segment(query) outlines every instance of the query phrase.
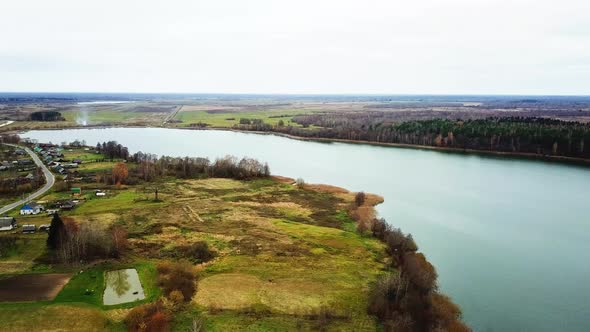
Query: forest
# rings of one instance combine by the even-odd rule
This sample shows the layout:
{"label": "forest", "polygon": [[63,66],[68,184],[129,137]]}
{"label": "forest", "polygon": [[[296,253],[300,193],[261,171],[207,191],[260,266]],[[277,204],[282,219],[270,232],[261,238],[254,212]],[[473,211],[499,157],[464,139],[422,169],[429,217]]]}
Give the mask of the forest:
{"label": "forest", "polygon": [[31,113],[30,117],[31,121],[61,121],[65,120],[61,113],[56,111],[39,111]]}
{"label": "forest", "polygon": [[489,117],[481,119],[455,119],[443,118],[400,121],[391,120],[387,112],[370,112],[360,113],[356,112],[340,114],[316,114],[295,116],[291,121],[303,127],[285,126],[273,126],[266,124],[255,123],[248,125],[237,125],[236,128],[244,130],[271,131],[284,133],[301,137],[351,140],[384,143],[391,143],[450,148],[463,150],[467,149],[498,152],[523,153],[535,154],[541,156],[559,156],[590,159],[590,151],[585,146],[590,139],[590,126],[586,123],[538,117]]}

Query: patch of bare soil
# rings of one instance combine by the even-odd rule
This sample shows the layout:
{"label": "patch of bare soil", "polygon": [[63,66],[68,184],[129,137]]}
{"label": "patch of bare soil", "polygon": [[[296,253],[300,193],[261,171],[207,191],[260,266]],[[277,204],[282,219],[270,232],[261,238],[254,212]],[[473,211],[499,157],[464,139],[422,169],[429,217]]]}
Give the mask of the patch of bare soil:
{"label": "patch of bare soil", "polygon": [[53,300],[61,290],[69,281],[73,274],[28,274],[24,275],[19,275],[0,280],[0,302],[36,301],[49,300]]}

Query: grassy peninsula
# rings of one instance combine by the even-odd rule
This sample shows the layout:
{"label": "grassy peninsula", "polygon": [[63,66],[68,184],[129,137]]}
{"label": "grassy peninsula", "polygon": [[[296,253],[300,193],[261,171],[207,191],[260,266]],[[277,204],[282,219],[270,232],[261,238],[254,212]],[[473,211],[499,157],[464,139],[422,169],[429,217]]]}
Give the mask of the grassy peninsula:
{"label": "grassy peninsula", "polygon": [[[297,186],[287,179],[267,178],[244,180],[220,178],[185,179],[166,177],[147,183],[110,185],[94,181],[75,183],[81,190],[80,203],[70,211],[61,211],[60,216],[80,224],[91,223],[110,227],[117,224],[128,231],[128,250],[118,258],[82,263],[47,263],[46,233],[40,231],[35,234],[4,234],[0,236],[17,238],[16,243],[3,253],[0,263],[2,278],[18,274],[60,272],[72,274],[72,278],[54,300],[37,302],[0,303],[0,329],[22,331],[31,329],[126,330],[124,319],[132,307],[157,300],[163,293],[157,283],[157,264],[166,261],[188,260],[194,266],[198,281],[195,296],[172,315],[170,325],[173,330],[188,330],[195,320],[202,322],[206,330],[312,330],[323,324],[333,330],[374,330],[378,322],[366,312],[369,287],[387,268],[384,245],[369,236],[357,234],[354,222],[347,211],[354,199],[354,193],[321,186]],[[146,296],[145,300],[129,304],[106,306],[102,304],[105,271],[128,267],[137,268]],[[104,169],[112,169],[120,160],[104,161],[105,156],[80,149],[66,149],[65,158],[84,159],[77,171],[81,178],[95,177]],[[21,224],[48,225],[52,218],[46,215],[20,216],[18,210],[11,213]],[[196,243],[205,243],[212,257],[204,263],[185,250]],[[70,199],[71,191],[59,184],[55,190],[40,200],[47,202]],[[106,197],[96,197],[95,190],[107,192]]]}

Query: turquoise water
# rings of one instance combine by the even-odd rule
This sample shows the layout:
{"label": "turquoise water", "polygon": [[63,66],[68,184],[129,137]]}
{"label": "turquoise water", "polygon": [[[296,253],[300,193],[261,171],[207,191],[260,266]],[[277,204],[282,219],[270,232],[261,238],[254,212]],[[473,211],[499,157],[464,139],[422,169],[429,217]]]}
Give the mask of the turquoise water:
{"label": "turquoise water", "polygon": [[357,191],[362,190],[384,196],[386,202],[378,207],[378,212],[393,225],[413,234],[418,244],[438,270],[440,287],[462,307],[465,319],[476,331],[590,331],[590,264],[588,257],[590,250],[590,169],[574,166],[525,160],[507,159],[355,144],[306,142],[270,135],[249,134],[223,131],[197,131],[156,128],[112,128],[108,129],[79,129],[55,131],[31,131],[22,135],[44,142],[60,142],[81,139],[94,146],[98,141],[116,140],[134,152],[141,151],[160,155],[217,157],[226,155],[249,156],[269,163],[273,174],[305,179],[309,183],[326,183]]}

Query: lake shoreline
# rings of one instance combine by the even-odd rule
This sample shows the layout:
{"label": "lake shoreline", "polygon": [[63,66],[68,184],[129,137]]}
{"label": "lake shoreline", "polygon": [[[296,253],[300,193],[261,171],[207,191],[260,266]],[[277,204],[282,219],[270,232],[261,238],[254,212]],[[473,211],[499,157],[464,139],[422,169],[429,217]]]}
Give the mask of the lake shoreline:
{"label": "lake shoreline", "polygon": [[518,159],[533,160],[590,167],[590,159],[576,158],[572,157],[560,156],[540,155],[532,153],[520,152],[513,152],[493,151],[470,149],[465,149],[446,147],[440,147],[399,143],[376,142],[368,141],[330,138],[310,137],[298,136],[284,133],[269,131],[261,131],[247,130],[223,127],[211,127],[201,128],[179,127],[157,126],[139,126],[133,125],[129,126],[121,125],[110,125],[106,126],[100,125],[95,126],[91,125],[87,126],[76,126],[56,128],[50,128],[20,129],[16,132],[23,132],[35,130],[49,130],[90,129],[127,128],[158,128],[171,129],[194,130],[211,130],[247,133],[262,135],[273,135],[286,138],[303,141],[330,143],[343,143],[411,149],[435,151],[446,153],[466,155],[472,155],[489,156],[504,159]]}

